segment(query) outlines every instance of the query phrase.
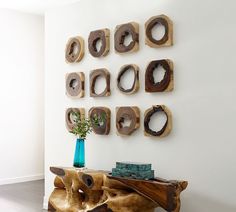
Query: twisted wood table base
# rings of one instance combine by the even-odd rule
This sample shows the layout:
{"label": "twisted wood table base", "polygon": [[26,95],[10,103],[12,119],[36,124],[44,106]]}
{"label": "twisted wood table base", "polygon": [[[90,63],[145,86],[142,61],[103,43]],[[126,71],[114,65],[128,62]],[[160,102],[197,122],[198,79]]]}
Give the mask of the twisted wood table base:
{"label": "twisted wood table base", "polygon": [[69,212],[117,212],[154,212],[156,207],[161,207],[169,212],[180,212],[180,193],[186,188],[188,183],[185,181],[168,181],[160,179],[147,180],[149,181],[114,177],[110,176],[108,172],[85,169],[51,167],[50,170],[57,175],[54,181],[55,188],[49,199],[48,211]]}

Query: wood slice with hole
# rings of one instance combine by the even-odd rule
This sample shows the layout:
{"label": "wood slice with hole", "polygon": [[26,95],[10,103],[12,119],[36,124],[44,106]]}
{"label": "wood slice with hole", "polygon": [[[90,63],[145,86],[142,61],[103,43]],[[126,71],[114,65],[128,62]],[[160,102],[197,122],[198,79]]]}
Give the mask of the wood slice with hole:
{"label": "wood slice with hole", "polygon": [[[78,36],[77,37],[73,37],[69,39],[66,46],[65,55],[66,62],[71,63],[80,62],[82,59],[84,55],[84,41],[82,37]],[[77,52],[76,50],[77,48]]]}
{"label": "wood slice with hole", "polygon": [[[173,67],[173,63],[171,60],[167,59],[163,59],[161,60],[157,60],[151,61],[148,65],[146,69],[145,76],[145,91],[148,92],[165,92],[172,91],[174,87],[174,80]],[[159,82],[155,82],[153,74],[156,68],[160,67],[161,66],[165,71],[165,73],[163,79]]]}
{"label": "wood slice with hole", "polygon": [[[136,130],[140,127],[140,111],[138,107],[134,106],[132,107],[116,107],[116,122],[117,134],[119,135],[123,135],[127,136],[130,135]],[[123,126],[123,125],[126,120],[128,120],[130,121],[130,125],[128,126]]]}
{"label": "wood slice with hole", "polygon": [[[139,67],[137,65],[133,64],[130,64],[122,66],[118,74],[117,81],[117,86],[120,91],[125,94],[131,94],[136,93],[139,89]],[[131,88],[126,89],[121,86],[121,79],[124,74],[129,70],[131,69],[134,73],[134,79],[133,84]]]}
{"label": "wood slice with hole", "polygon": [[[172,127],[172,115],[170,110],[164,105],[155,105],[145,111],[144,118],[144,134],[145,136],[156,137],[164,137],[168,135],[171,131]],[[167,118],[167,119],[164,125],[161,130],[157,131],[154,131],[149,127],[149,123],[153,114],[157,113],[159,112],[164,112]]]}
{"label": "wood slice with hole", "polygon": [[[146,36],[145,40],[145,44],[151,47],[155,48],[171,46],[173,45],[173,23],[170,19],[170,18],[165,15],[161,15],[157,16],[154,16],[149,19],[145,24],[145,32]],[[165,33],[163,37],[161,39],[157,40],[153,37],[152,30],[157,24],[161,24],[165,29]]]}
{"label": "wood slice with hole", "polygon": [[102,122],[101,126],[100,124],[98,125],[92,124],[93,131],[95,134],[104,135],[108,135],[110,131],[110,121],[111,113],[109,108],[105,107],[92,107],[89,111],[89,116],[91,120],[95,115],[98,117],[102,117],[104,113],[105,116],[105,120]]}
{"label": "wood slice with hole", "polygon": [[83,108],[68,108],[65,113],[65,115],[66,127],[69,132],[71,132],[73,128],[75,123],[74,123],[72,115],[72,112],[76,112],[80,114],[80,118],[83,119],[85,118],[85,109]]}
{"label": "wood slice with hole", "polygon": [[[91,31],[88,40],[88,47],[90,54],[94,57],[103,57],[107,55],[110,49],[110,30],[108,29],[99,29],[101,30]],[[97,49],[96,45],[99,40],[101,41],[101,47],[99,51]]]}
{"label": "wood slice with hole", "polygon": [[[105,97],[110,96],[110,74],[108,70],[104,68],[100,69],[93,70],[90,74],[90,97]],[[106,87],[102,93],[97,94],[95,90],[95,87],[96,81],[98,77],[104,77],[106,82]]]}
{"label": "wood slice with hole", "polygon": [[[139,50],[139,24],[135,22],[132,22],[128,23],[116,26],[115,32],[114,36],[115,48],[116,53],[120,53],[135,52]],[[131,43],[127,46],[124,44],[125,38],[125,37],[129,35],[130,34],[132,38],[132,39]]]}
{"label": "wood slice with hole", "polygon": [[67,73],[66,76],[66,93],[68,97],[75,98],[80,98],[84,97],[85,90],[84,86],[85,81],[85,77],[83,72],[73,72],[71,73]]}

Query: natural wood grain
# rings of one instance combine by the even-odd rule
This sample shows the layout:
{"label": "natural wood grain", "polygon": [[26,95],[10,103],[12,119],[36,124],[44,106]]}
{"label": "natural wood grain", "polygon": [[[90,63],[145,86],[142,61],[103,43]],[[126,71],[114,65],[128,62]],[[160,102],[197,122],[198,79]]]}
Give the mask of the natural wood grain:
{"label": "natural wood grain", "polygon": [[66,47],[65,54],[66,62],[71,63],[80,62],[82,59],[84,55],[84,41],[82,37],[78,36],[77,37],[73,37],[68,40]]}
{"label": "natural wood grain", "polygon": [[[161,60],[154,60],[149,63],[146,69],[145,76],[145,91],[148,92],[165,92],[172,91],[174,88],[174,80],[173,67],[173,63],[171,60],[167,59],[163,59]],[[155,82],[153,74],[155,69],[161,66],[165,71],[165,73],[163,79],[159,82]]]}
{"label": "natural wood grain", "polygon": [[108,172],[82,169],[54,167],[49,168],[54,174],[58,174],[57,178],[60,178],[62,183],[66,186],[63,189],[60,182],[59,186],[56,186],[49,199],[49,204],[51,211],[69,212],[76,212],[80,211],[86,212],[90,211],[121,212],[154,212],[155,207],[161,207],[169,212],[179,212],[180,208],[180,193],[186,188],[188,183],[185,181],[169,181],[157,178],[152,180],[137,180],[113,177],[108,174]]}
{"label": "natural wood grain", "polygon": [[188,183],[185,181],[165,181],[167,180],[162,181],[161,179],[148,180],[141,180],[122,178],[109,176],[109,178],[117,180],[123,183],[132,189],[156,203],[161,207],[168,211],[173,211],[177,208],[179,203],[178,204],[177,198],[181,192],[185,189],[186,189]]}
{"label": "natural wood grain", "polygon": [[[158,16],[154,16],[149,19],[145,24],[145,35],[146,33],[145,43],[149,46],[154,48],[165,47],[173,45],[173,23],[170,19],[170,18],[165,15],[160,15]],[[159,24],[163,25],[165,29],[165,33],[163,37],[159,40],[156,40],[154,37],[153,39],[152,30],[155,25]]]}
{"label": "natural wood grain", "polygon": [[[139,89],[140,85],[139,84],[139,67],[137,65],[133,64],[130,64],[122,66],[118,74],[117,81],[117,86],[120,91],[125,94],[131,94],[136,93]],[[134,77],[133,86],[132,84],[131,88],[125,89],[121,86],[121,80],[122,76],[129,70],[130,70],[134,72]]]}
{"label": "natural wood grain", "polygon": [[59,188],[64,189],[65,187],[65,186],[61,178],[57,176],[56,176],[54,180],[54,186],[55,188]]}
{"label": "natural wood grain", "polygon": [[72,112],[75,112],[80,114],[80,118],[83,119],[85,118],[85,109],[83,108],[67,108],[65,113],[65,117],[66,127],[69,132],[71,132],[75,123],[74,123],[73,119]]}
{"label": "natural wood grain", "polygon": [[[140,111],[138,107],[134,106],[132,107],[117,107],[116,110],[116,122],[117,134],[119,135],[123,135],[127,136],[130,135],[136,130],[140,127]],[[127,121],[131,122],[129,126],[124,126],[126,120]]]}
{"label": "natural wood grain", "polygon": [[[115,32],[114,36],[115,48],[116,53],[120,53],[135,52],[139,50],[139,24],[135,22],[132,22],[128,23],[116,26]],[[124,44],[125,38],[127,35],[131,35],[132,39],[132,40],[128,46],[127,46]]]}
{"label": "natural wood grain", "polygon": [[[164,137],[168,135],[171,131],[172,127],[172,115],[170,110],[164,105],[155,105],[145,111],[144,118],[144,134],[145,136],[158,137]],[[154,131],[150,129],[149,124],[151,118],[154,113],[158,113],[159,112],[163,112],[165,113],[167,118],[166,122],[162,128],[162,129],[158,131]]]}
{"label": "natural wood grain", "polygon": [[[90,54],[94,57],[103,57],[107,55],[110,49],[110,30],[108,29],[99,29],[101,30],[91,31],[88,40],[88,47]],[[101,41],[101,47],[99,51],[97,49],[96,45],[99,40]]]}
{"label": "natural wood grain", "polygon": [[85,91],[85,76],[83,72],[74,72],[70,73],[67,73],[66,76],[66,80],[65,78],[66,84],[66,93],[68,97],[73,98],[80,98],[84,97]]}
{"label": "natural wood grain", "polygon": [[[100,69],[92,70],[90,74],[90,97],[105,97],[110,96],[110,74],[108,70],[104,68]],[[104,77],[106,82],[106,86],[103,92],[98,94],[96,93],[95,88],[96,81],[98,77]]]}
{"label": "natural wood grain", "polygon": [[104,117],[104,120],[100,123],[98,125],[92,124],[93,131],[95,134],[104,135],[108,135],[110,131],[110,122],[111,112],[109,108],[105,107],[92,107],[89,111],[89,115],[90,119],[93,119],[94,116],[101,117],[101,118]]}

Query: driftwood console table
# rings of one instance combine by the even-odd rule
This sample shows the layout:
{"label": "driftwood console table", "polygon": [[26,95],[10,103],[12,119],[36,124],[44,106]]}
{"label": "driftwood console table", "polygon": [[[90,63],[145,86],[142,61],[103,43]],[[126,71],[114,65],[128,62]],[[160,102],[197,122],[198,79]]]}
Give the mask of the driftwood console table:
{"label": "driftwood console table", "polygon": [[162,179],[156,178],[152,180],[139,180],[115,177],[110,176],[109,172],[84,169],[54,167],[50,167],[51,172],[57,175],[54,181],[55,188],[49,199],[48,207],[48,211],[69,212],[138,212],[153,212],[158,206],[169,212],[180,212],[180,193],[185,190],[188,184],[187,181],[169,181]]}

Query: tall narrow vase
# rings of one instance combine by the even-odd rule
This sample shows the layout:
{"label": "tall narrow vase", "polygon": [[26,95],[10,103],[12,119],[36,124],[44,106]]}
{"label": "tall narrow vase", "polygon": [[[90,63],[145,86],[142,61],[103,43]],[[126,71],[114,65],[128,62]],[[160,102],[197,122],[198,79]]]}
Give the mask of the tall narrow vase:
{"label": "tall narrow vase", "polygon": [[85,152],[84,139],[82,139],[78,138],[76,141],[76,145],[74,157],[74,161],[73,166],[79,168],[81,168],[85,166]]}

